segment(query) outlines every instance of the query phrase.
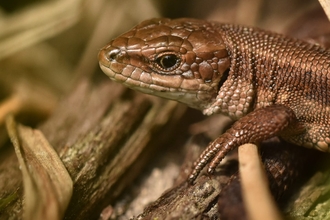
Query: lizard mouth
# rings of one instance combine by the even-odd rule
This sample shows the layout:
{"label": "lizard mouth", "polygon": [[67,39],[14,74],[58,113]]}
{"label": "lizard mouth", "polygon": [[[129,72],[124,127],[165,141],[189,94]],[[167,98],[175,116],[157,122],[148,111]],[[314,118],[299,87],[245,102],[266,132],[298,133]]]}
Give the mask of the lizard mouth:
{"label": "lizard mouth", "polygon": [[[139,80],[136,80],[129,77],[125,76],[119,72],[118,73],[113,70],[109,67],[104,65],[100,62],[100,67],[102,70],[111,80],[122,83],[124,85],[130,88],[144,93],[158,96],[164,98],[174,100],[181,102],[185,102],[182,100],[190,100],[191,104],[193,104],[193,100],[197,99],[196,98],[196,92],[178,88],[178,89],[175,90],[171,88],[146,83]],[[200,109],[194,105],[190,105],[190,106],[196,108]]]}
{"label": "lizard mouth", "polygon": [[[150,72],[133,65],[129,61],[127,62],[125,61],[125,57],[122,55],[120,50],[112,47],[105,47],[98,53],[99,63],[100,67],[105,74],[111,79],[115,81],[119,82],[133,89],[141,91],[145,93],[156,95],[167,98],[170,96],[174,96],[176,98],[170,98],[177,100],[186,93],[195,94],[200,91],[193,89],[182,88],[179,86],[184,79],[180,76],[172,76],[172,77],[156,74],[151,71]],[[167,93],[170,95],[163,95]]]}
{"label": "lizard mouth", "polygon": [[139,67],[131,64],[132,61],[125,57],[124,54],[120,54],[120,50],[112,47],[105,47],[98,54],[100,68],[113,81],[119,82],[132,89],[148,94],[184,103],[190,107],[202,110],[210,105],[210,100],[214,98],[214,89],[208,85],[204,85],[201,79],[188,79],[180,75],[165,75],[154,73],[152,70],[148,71],[148,69]]}
{"label": "lizard mouth", "polygon": [[[101,69],[110,79],[114,81],[119,82],[132,89],[138,90],[145,93],[156,95],[163,97],[167,93],[177,93],[175,97],[179,97],[186,93],[191,93],[195,95],[196,91],[189,90],[178,87],[178,88],[166,86],[161,86],[154,82],[158,81],[152,76],[152,73],[149,73],[142,70],[129,64],[125,64],[116,60],[111,58],[112,54],[113,53],[109,53],[107,48],[100,50],[99,55],[99,64]],[[168,96],[163,98],[169,98]],[[161,94],[154,94],[159,93]]]}

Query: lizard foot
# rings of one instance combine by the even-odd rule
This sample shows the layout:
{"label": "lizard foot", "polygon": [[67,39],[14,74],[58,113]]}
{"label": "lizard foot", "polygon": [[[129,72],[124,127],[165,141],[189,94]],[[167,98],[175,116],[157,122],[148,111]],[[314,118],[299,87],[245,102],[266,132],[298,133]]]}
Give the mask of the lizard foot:
{"label": "lizard foot", "polygon": [[[223,158],[232,150],[243,144],[250,143],[256,143],[268,139],[277,135],[289,136],[298,131],[296,130],[298,121],[293,111],[288,107],[281,105],[274,105],[258,109],[248,114],[233,124],[234,125],[209,145],[200,156],[198,160],[194,163],[194,167],[188,179],[188,181],[192,184],[204,167],[209,163],[207,173],[212,174]],[[300,128],[298,132],[302,132]]]}

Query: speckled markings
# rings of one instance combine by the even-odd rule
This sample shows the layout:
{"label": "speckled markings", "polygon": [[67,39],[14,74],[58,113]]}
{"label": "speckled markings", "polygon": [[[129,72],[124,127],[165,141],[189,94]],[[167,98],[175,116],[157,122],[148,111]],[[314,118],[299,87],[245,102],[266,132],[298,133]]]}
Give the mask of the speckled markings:
{"label": "speckled markings", "polygon": [[330,69],[330,52],[319,46],[271,32],[249,27],[192,19],[152,19],[143,22],[124,34],[113,40],[99,52],[100,68],[113,80],[119,82],[135,90],[184,103],[191,107],[199,109],[208,115],[219,113],[225,114],[237,121],[230,129],[211,143],[196,162],[194,170],[190,177],[190,181],[194,180],[205,166],[209,164],[208,172],[212,173],[216,167],[229,151],[245,143],[256,143],[277,135],[288,141],[305,147],[317,149],[329,153],[330,137]]}

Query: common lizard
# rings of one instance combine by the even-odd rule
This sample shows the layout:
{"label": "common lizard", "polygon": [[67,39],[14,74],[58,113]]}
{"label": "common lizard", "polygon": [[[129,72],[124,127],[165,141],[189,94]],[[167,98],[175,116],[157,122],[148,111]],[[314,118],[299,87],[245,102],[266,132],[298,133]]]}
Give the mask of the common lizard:
{"label": "common lizard", "polygon": [[208,164],[208,173],[213,173],[216,167],[229,151],[245,143],[257,143],[275,136],[278,136],[289,142],[309,148],[313,148],[326,152],[330,152],[330,52],[320,46],[272,32],[250,27],[193,19],[167,19],[161,18],[144,21],[129,31],[113,40],[99,52],[99,64],[104,73],[113,80],[122,83],[130,88],[146,93],[184,103],[191,107],[201,110],[207,115],[222,113],[236,121],[230,129],[210,143],[195,163],[188,181],[193,182],[204,167]]}

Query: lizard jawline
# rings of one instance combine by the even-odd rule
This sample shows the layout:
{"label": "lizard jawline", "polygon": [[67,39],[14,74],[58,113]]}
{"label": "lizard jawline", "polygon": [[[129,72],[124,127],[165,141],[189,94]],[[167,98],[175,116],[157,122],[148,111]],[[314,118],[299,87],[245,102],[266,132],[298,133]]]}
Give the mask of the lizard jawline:
{"label": "lizard jawline", "polygon": [[[197,98],[197,92],[178,88],[178,89],[171,88],[167,87],[164,87],[157,85],[145,83],[141,81],[130,78],[123,75],[115,72],[106,66],[100,64],[100,67],[102,70],[111,80],[122,83],[124,85],[130,88],[144,93],[163,98],[177,101],[185,104],[193,108],[201,110],[205,109],[209,106]],[[201,91],[199,91],[200,96]]]}

